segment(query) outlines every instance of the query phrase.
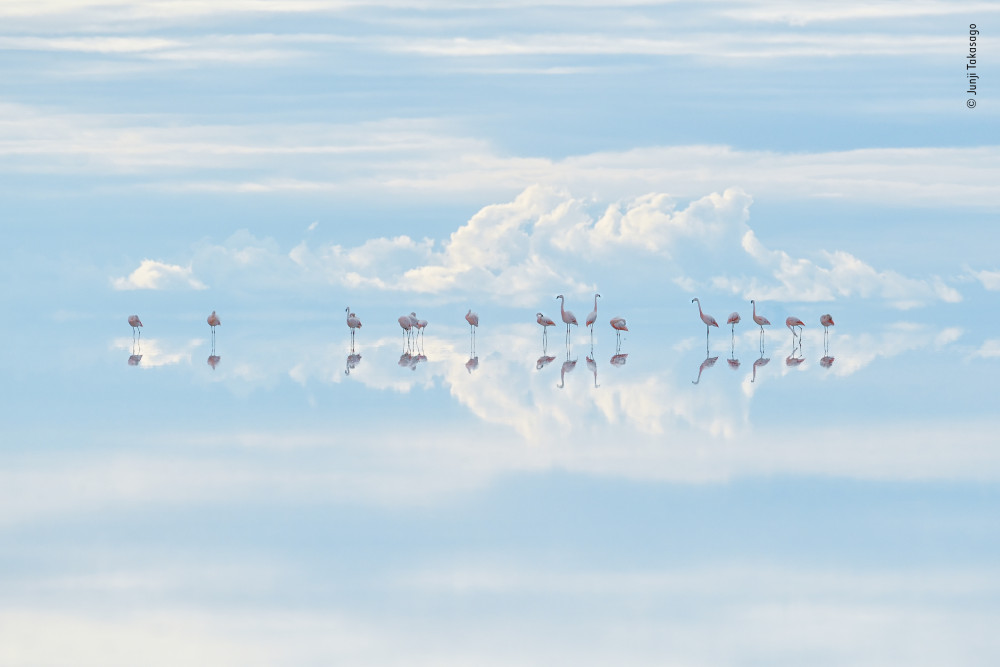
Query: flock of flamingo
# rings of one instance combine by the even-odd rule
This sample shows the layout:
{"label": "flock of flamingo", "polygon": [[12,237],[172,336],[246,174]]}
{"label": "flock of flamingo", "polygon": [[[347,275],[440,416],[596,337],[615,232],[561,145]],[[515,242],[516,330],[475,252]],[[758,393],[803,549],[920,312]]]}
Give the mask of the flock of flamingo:
{"label": "flock of flamingo", "polygon": [[[424,331],[428,324],[427,320],[419,319],[414,311],[400,316],[397,320],[404,333],[406,347],[399,363],[412,369],[426,359],[422,350]],[[556,299],[560,300],[560,316],[565,325],[566,361],[563,366],[559,388],[564,386],[564,375],[575,367],[576,360],[570,360],[571,326],[580,326],[574,312],[565,309],[565,295],[556,295]],[[789,315],[784,322],[792,334],[793,350],[785,362],[790,366],[801,363],[801,337],[805,323],[797,317]],[[690,302],[698,304],[699,317],[706,327],[706,358],[699,369],[697,384],[704,370],[714,365],[719,357],[710,357],[708,350],[710,327],[719,328],[718,320],[703,311],[700,299],[696,297]],[[360,354],[355,353],[355,332],[363,327],[361,321],[349,306],[345,309],[347,325],[351,336],[351,352],[347,360],[347,375],[360,361]],[[623,366],[628,355],[621,353],[621,333],[629,331],[624,317],[612,317],[609,322],[616,335],[616,351],[610,362],[615,366]],[[470,327],[470,358],[465,367],[470,373],[479,366],[474,344],[480,316],[470,308],[464,317]],[[129,361],[129,365],[138,365],[141,360],[141,329],[143,325],[138,315],[130,315],[127,320],[133,331],[133,349]],[[756,301],[751,299],[753,321],[760,327],[760,358],[753,363],[754,381],[757,369],[770,361],[764,357],[764,327],[771,324],[769,320],[756,312]],[[557,322],[538,311],[535,320],[542,328],[543,355],[535,365],[539,370],[556,358],[547,355],[547,330]],[[822,314],[819,320],[824,329],[824,356],[819,363],[827,368],[834,362],[828,351],[829,327],[835,325],[831,314]],[[207,319],[212,335],[212,350],[207,362],[214,370],[220,360],[215,349],[215,330],[222,322],[213,310]],[[725,322],[731,325],[733,352],[729,361],[731,368],[738,368],[740,362],[735,359],[735,326],[742,320],[739,312],[732,312]],[[600,294],[595,292],[593,309],[585,319],[585,326],[591,330],[591,356],[593,353],[593,332],[597,319],[597,307]],[[594,374],[596,387],[597,376],[596,361],[588,355],[587,362]],[[137,335],[139,346],[138,354],[136,350]]]}

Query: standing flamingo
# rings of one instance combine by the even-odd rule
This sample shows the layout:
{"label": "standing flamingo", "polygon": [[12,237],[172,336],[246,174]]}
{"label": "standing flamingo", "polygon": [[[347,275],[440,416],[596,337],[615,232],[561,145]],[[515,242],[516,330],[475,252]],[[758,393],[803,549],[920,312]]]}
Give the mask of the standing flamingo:
{"label": "standing flamingo", "polygon": [[207,322],[211,328],[212,340],[212,351],[214,356],[215,346],[215,327],[221,325],[221,322],[214,309],[211,314],[207,318]]}
{"label": "standing flamingo", "polygon": [[141,338],[141,331],[138,331],[138,328],[144,326],[137,315],[130,315],[128,318],[128,323],[133,329],[133,338],[135,339],[136,334],[137,330],[140,338]]}
{"label": "standing flamingo", "polygon": [[593,340],[593,326],[596,321],[597,317],[597,299],[602,295],[598,294],[595,294],[594,301],[594,309],[587,317],[585,321],[585,326],[589,327],[591,335],[591,340]]}
{"label": "standing flamingo", "polygon": [[409,315],[402,315],[397,320],[399,324],[404,331],[404,335],[406,340],[407,350],[410,346],[410,334],[413,324],[413,323]]}
{"label": "standing flamingo", "polygon": [[829,335],[829,326],[833,326],[835,324],[833,319],[830,314],[823,314],[820,318],[820,322],[824,329],[824,341],[825,349],[828,345]]}
{"label": "standing flamingo", "polygon": [[422,341],[423,335],[423,330],[427,324],[427,320],[418,319],[415,314],[415,312],[411,312],[410,315],[412,325],[416,330],[415,336],[418,340]]}
{"label": "standing flamingo", "polygon": [[718,324],[714,317],[711,316],[702,312],[699,298],[693,298],[691,302],[697,302],[698,304],[700,318],[706,326],[706,349],[708,345],[709,331],[709,327],[714,326],[718,329]]}
{"label": "standing flamingo", "polygon": [[[566,344],[568,345],[570,341],[570,325],[578,326],[577,320],[574,314],[564,308],[565,300],[564,295],[559,295],[555,298],[562,300],[560,308],[561,318],[566,325]],[[595,300],[595,306],[596,304],[596,298]]]}
{"label": "standing flamingo", "polygon": [[792,316],[787,317],[785,322],[787,327],[792,331],[794,340],[796,333],[794,327],[799,327],[799,338],[801,343],[801,335],[802,327],[804,327],[804,323],[799,318]]}
{"label": "standing flamingo", "polygon": [[362,324],[355,314],[351,312],[349,306],[344,310],[347,314],[346,319],[347,326],[350,328],[351,336],[352,350],[354,345],[355,330],[361,328]]}
{"label": "standing flamingo", "polygon": [[[466,321],[470,324],[471,352],[470,357],[470,363],[474,357],[476,360],[476,367],[478,367],[478,358],[475,354],[475,332],[479,325],[479,317],[477,313],[473,312],[470,308],[465,316]],[[470,374],[473,369],[470,369]]]}
{"label": "standing flamingo", "polygon": [[544,351],[545,345],[547,342],[547,328],[556,324],[551,318],[545,316],[539,311],[536,315],[536,319],[537,323],[543,327],[543,353]]}
{"label": "standing flamingo", "polygon": [[771,323],[764,317],[756,314],[755,305],[755,300],[750,300],[753,307],[752,319],[761,327],[760,342],[761,353],[763,354],[764,336],[764,331],[763,327],[766,325],[770,326]]}
{"label": "standing flamingo", "polygon": [[731,324],[731,333],[734,338],[735,332],[735,324],[740,322],[741,318],[738,312],[732,312],[727,319],[727,323]]}
{"label": "standing flamingo", "polygon": [[610,324],[616,331],[616,338],[617,342],[616,347],[616,351],[620,350],[620,343],[621,345],[620,337],[622,331],[628,332],[625,318],[615,317],[610,320]]}

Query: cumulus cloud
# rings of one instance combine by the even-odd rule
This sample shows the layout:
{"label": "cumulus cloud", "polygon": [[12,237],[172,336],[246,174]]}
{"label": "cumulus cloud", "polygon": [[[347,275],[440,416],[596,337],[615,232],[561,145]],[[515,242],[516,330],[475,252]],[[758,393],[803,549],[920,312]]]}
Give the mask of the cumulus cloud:
{"label": "cumulus cloud", "polygon": [[[192,273],[209,276],[214,282],[273,289],[306,284],[338,285],[353,291],[418,293],[453,300],[474,296],[520,307],[536,303],[538,293],[582,294],[612,285],[626,291],[658,279],[689,292],[709,288],[747,298],[778,301],[818,302],[853,297],[881,299],[898,308],[910,308],[938,301],[961,302],[962,294],[938,276],[916,278],[876,268],[844,250],[820,250],[810,257],[795,257],[783,250],[770,248],[750,225],[752,197],[735,187],[683,202],[667,193],[655,192],[607,203],[593,197],[579,197],[555,186],[533,185],[511,201],[485,206],[444,240],[403,236],[371,238],[353,247],[316,241],[313,233],[286,252],[273,238],[258,238],[244,229],[220,243],[199,244],[188,268],[146,259],[130,277],[113,279],[115,289],[205,288]],[[993,278],[989,271],[976,274],[988,286]]]}
{"label": "cumulus cloud", "polygon": [[148,259],[144,259],[138,268],[126,277],[120,277],[112,279],[112,286],[117,290],[132,290],[145,289],[158,290],[181,289],[185,288],[199,290],[207,289],[207,286],[195,277],[191,266],[185,267]]}

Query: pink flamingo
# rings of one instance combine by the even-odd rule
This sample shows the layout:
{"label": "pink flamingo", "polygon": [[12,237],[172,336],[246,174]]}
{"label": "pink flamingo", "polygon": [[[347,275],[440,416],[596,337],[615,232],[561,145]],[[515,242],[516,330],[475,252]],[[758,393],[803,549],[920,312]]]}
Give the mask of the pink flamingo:
{"label": "pink flamingo", "polygon": [[[569,344],[570,338],[570,325],[579,326],[575,316],[571,311],[565,310],[564,306],[565,302],[565,299],[563,295],[559,295],[555,298],[562,299],[560,309],[562,321],[566,324],[566,343]],[[596,305],[596,298],[595,303]]]}
{"label": "pink flamingo", "polygon": [[755,305],[755,300],[751,300],[751,304],[753,305],[753,311],[752,318],[754,322],[758,324],[761,328],[762,337],[764,332],[763,326],[772,324],[764,317],[756,314]]}
{"label": "pink flamingo", "polygon": [[133,335],[134,339],[137,331],[141,339],[141,331],[138,331],[138,328],[144,326],[137,315],[130,315],[128,318],[128,323],[133,329]]}
{"label": "pink flamingo", "polygon": [[761,327],[760,342],[760,346],[761,352],[763,355],[764,337],[764,331],[763,327],[766,325],[770,326],[771,323],[764,317],[756,314],[755,305],[755,301],[751,299],[751,303],[753,306],[753,310],[752,319]]}
{"label": "pink flamingo", "polygon": [[555,322],[550,318],[545,316],[539,311],[536,315],[536,319],[537,323],[543,327],[543,346],[547,339],[547,328],[551,326],[555,326]]}
{"label": "pink flamingo", "polygon": [[829,326],[833,326],[835,324],[833,319],[830,314],[823,314],[820,318],[820,322],[824,329],[824,343],[826,347],[828,344],[828,331]]}
{"label": "pink flamingo", "polygon": [[589,327],[591,332],[591,340],[593,337],[593,326],[596,321],[597,317],[597,299],[602,295],[598,294],[595,294],[594,303],[594,309],[587,317],[585,321],[585,326]]}
{"label": "pink flamingo", "polygon": [[794,327],[799,327],[799,338],[801,342],[801,331],[805,324],[799,318],[792,316],[787,317],[785,322],[787,327],[792,331],[793,335],[793,340],[796,334]]}
{"label": "pink flamingo", "polygon": [[620,348],[620,337],[622,331],[628,332],[629,331],[627,327],[625,318],[615,317],[610,320],[611,327],[616,330],[617,345],[616,350]]}
{"label": "pink flamingo", "polygon": [[351,312],[349,306],[344,310],[347,313],[346,320],[347,325],[350,329],[351,334],[352,348],[354,343],[355,334],[355,330],[361,328],[362,324],[355,314]]}
{"label": "pink flamingo", "polygon": [[709,327],[714,326],[718,329],[718,324],[714,317],[711,316],[702,312],[699,298],[693,298],[691,302],[697,302],[698,304],[700,318],[706,326],[706,346],[708,345]]}
{"label": "pink flamingo", "polygon": [[733,337],[734,335],[735,324],[740,322],[741,318],[738,312],[732,312],[727,319],[727,323],[731,324],[731,333]]}
{"label": "pink flamingo", "polygon": [[466,321],[470,324],[471,349],[470,354],[470,364],[475,358],[475,366],[471,367],[468,367],[470,373],[476,368],[478,367],[478,358],[475,354],[475,332],[479,325],[479,317],[477,313],[473,312],[470,308],[465,316]]}
{"label": "pink flamingo", "polygon": [[416,313],[412,311],[410,315],[413,327],[415,327],[416,331],[416,335],[422,340],[423,336],[423,331],[427,324],[427,320],[418,319],[415,314]]}
{"label": "pink flamingo", "polygon": [[221,322],[214,309],[211,314],[207,318],[207,322],[211,328],[212,338],[212,350],[214,355],[215,345],[215,327],[221,325]]}
{"label": "pink flamingo", "polygon": [[409,315],[402,315],[397,320],[399,324],[404,331],[404,333],[407,345],[408,349],[410,345],[410,334],[413,324],[413,323]]}

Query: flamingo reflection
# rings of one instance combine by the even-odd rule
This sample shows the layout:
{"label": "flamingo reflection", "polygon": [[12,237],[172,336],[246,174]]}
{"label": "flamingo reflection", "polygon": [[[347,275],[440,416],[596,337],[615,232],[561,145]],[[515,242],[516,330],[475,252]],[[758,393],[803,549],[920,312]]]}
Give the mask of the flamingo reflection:
{"label": "flamingo reflection", "polygon": [[611,357],[610,362],[613,366],[617,367],[621,367],[625,365],[627,360],[628,354],[626,353],[618,353]]}
{"label": "flamingo reflection", "polygon": [[361,360],[361,354],[354,352],[352,347],[352,351],[346,358],[346,362],[345,375],[349,375],[352,370],[356,369]]}
{"label": "flamingo reflection", "polygon": [[217,366],[221,361],[221,357],[217,355],[213,354],[207,358],[207,363],[214,371]]}
{"label": "flamingo reflection", "polygon": [[128,366],[137,366],[141,363],[142,356],[141,354],[131,354],[128,360]]}
{"label": "flamingo reflection", "polygon": [[598,388],[600,386],[597,382],[597,373],[598,369],[596,361],[590,356],[586,356],[586,361],[588,369],[593,373],[594,379],[594,388]]}
{"label": "flamingo reflection", "polygon": [[569,354],[567,351],[567,359],[562,365],[560,373],[560,384],[556,386],[561,389],[565,386],[564,382],[565,374],[573,371],[576,365],[577,360],[569,360]]}
{"label": "flamingo reflection", "polygon": [[762,356],[753,363],[753,374],[751,382],[754,382],[756,377],[756,372],[759,367],[762,367],[768,364],[771,358],[765,358]]}
{"label": "flamingo reflection", "polygon": [[[740,367],[740,362],[735,356],[735,339],[734,336],[731,340],[731,354],[727,361],[728,364],[731,369],[736,370]],[[734,313],[737,319],[736,321],[739,322],[739,318],[738,314]]]}
{"label": "flamingo reflection", "polygon": [[543,356],[539,357],[536,362],[536,369],[541,370],[545,366],[555,360],[556,356],[545,356],[543,352]]}
{"label": "flamingo reflection", "polygon": [[691,383],[694,384],[699,384],[702,373],[705,369],[713,367],[718,359],[718,356],[714,357],[707,357],[700,365],[697,379]]}
{"label": "flamingo reflection", "polygon": [[471,375],[473,371],[477,370],[479,365],[479,361],[478,356],[473,356],[466,362],[465,366],[469,374]]}

